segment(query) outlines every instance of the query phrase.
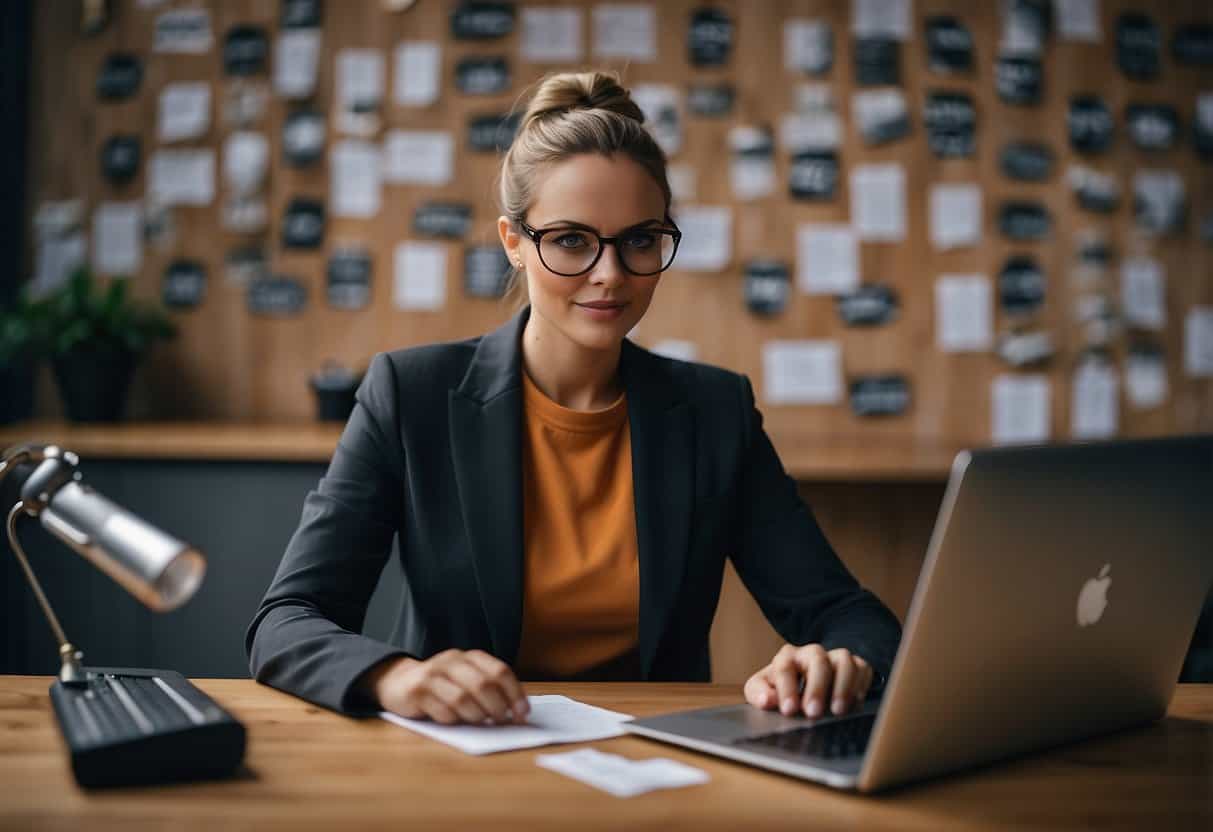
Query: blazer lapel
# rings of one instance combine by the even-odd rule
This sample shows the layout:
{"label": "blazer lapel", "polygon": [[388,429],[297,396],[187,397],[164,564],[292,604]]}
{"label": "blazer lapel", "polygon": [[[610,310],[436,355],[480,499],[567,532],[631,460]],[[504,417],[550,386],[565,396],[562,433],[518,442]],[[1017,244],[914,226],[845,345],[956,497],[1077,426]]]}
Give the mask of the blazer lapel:
{"label": "blazer lapel", "polygon": [[451,452],[463,520],[470,541],[479,592],[495,655],[512,665],[518,653],[522,621],[524,548],[523,521],[521,352],[520,336],[530,312],[528,307],[497,330],[482,338],[460,387],[449,392],[449,423]]}
{"label": "blazer lapel", "polygon": [[651,678],[654,659],[678,598],[686,561],[694,482],[693,434],[689,406],[662,371],[655,358],[625,339],[621,359],[621,373],[627,397],[631,437],[635,511],[639,558],[640,592],[639,649],[644,678]]}

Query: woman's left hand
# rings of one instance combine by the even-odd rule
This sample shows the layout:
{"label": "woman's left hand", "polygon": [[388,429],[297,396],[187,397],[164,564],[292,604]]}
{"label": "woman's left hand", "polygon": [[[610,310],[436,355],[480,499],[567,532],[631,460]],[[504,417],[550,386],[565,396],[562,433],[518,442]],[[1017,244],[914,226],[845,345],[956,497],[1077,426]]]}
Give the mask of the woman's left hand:
{"label": "woman's left hand", "polygon": [[825,715],[827,704],[834,715],[844,714],[865,698],[874,678],[874,672],[868,662],[843,647],[827,651],[818,643],[800,646],[788,644],[779,650],[771,662],[748,679],[744,687],[745,700],[751,705],[766,710],[778,709],[785,715],[790,716],[801,711],[812,719]]}

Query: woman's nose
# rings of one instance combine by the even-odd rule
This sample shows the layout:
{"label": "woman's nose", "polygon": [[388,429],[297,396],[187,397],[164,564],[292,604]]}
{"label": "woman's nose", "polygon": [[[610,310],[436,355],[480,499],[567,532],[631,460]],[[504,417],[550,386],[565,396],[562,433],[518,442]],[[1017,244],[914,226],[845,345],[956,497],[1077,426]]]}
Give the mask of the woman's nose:
{"label": "woman's nose", "polygon": [[619,257],[618,251],[615,245],[606,245],[598,262],[590,274],[591,282],[596,284],[611,286],[621,284],[626,278],[626,272]]}

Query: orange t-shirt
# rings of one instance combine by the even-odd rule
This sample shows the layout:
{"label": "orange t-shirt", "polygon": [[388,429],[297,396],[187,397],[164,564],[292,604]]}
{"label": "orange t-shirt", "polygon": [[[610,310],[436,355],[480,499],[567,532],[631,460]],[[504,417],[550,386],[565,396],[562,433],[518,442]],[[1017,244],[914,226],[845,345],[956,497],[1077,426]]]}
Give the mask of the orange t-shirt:
{"label": "orange t-shirt", "polygon": [[629,424],[625,396],[604,410],[586,412],[567,409],[546,397],[524,372],[524,419],[523,448],[525,570],[523,624],[517,664],[520,675],[569,676],[611,660],[636,647],[638,636],[639,598],[638,544],[636,535]]}

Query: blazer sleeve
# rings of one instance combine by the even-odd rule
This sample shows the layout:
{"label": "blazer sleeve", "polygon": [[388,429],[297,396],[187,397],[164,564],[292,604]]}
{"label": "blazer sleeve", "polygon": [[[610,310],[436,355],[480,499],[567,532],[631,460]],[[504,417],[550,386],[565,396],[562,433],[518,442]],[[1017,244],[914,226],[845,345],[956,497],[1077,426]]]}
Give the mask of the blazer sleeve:
{"label": "blazer sleeve", "polygon": [[879,683],[888,677],[900,638],[900,626],[895,616],[875,595],[860,586],[835,553],[780,462],[762,424],[749,380],[743,378],[741,396],[745,438],[744,455],[737,498],[739,505],[738,524],[732,558],[739,575],[776,631],[790,644],[820,643],[828,650],[843,646],[873,665]]}
{"label": "blazer sleeve", "polygon": [[251,672],[256,680],[339,712],[356,713],[372,711],[375,704],[359,694],[355,685],[361,675],[382,660],[405,652],[361,634],[370,597],[376,587],[403,511],[404,455],[398,432],[396,380],[390,359],[382,353],[374,358],[356,395],[356,403],[326,473],[304,502],[301,522],[290,541],[278,569],[246,634],[245,645]]}

